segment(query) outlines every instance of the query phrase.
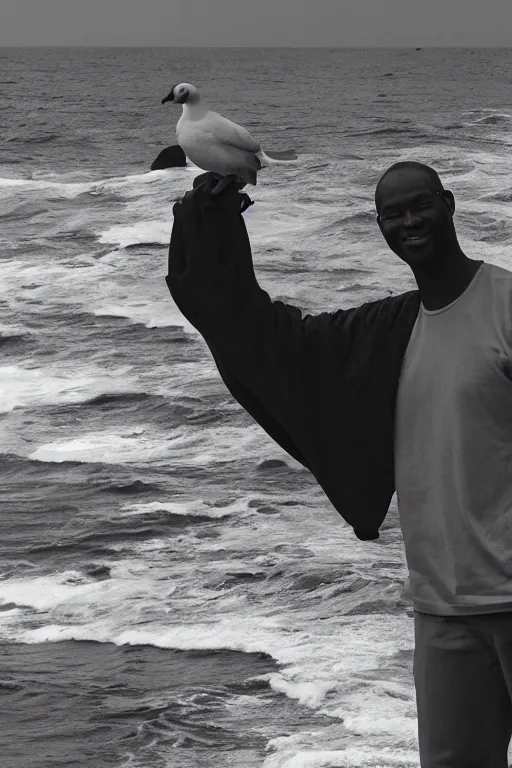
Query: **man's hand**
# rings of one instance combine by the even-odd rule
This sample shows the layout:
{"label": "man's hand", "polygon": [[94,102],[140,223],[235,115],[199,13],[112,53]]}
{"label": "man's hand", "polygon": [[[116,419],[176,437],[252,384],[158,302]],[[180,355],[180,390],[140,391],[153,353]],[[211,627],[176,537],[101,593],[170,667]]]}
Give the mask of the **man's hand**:
{"label": "man's hand", "polygon": [[229,297],[239,296],[256,285],[252,261],[250,244],[244,220],[241,215],[241,204],[245,196],[240,195],[237,185],[231,184],[218,195],[212,196],[211,191],[219,180],[213,173],[205,173],[194,179],[193,186],[173,207],[174,219],[169,252],[168,278],[174,289],[179,290],[187,284],[193,297],[195,312],[200,313],[220,306]]}
{"label": "man's hand", "polygon": [[[245,186],[245,183],[239,183],[231,182],[218,196],[219,202],[233,210],[233,212],[243,213],[248,207],[254,203],[246,193],[240,194],[240,190]],[[194,189],[203,183],[206,194],[210,195],[218,182],[218,177],[211,172],[207,172],[196,177],[193,182]]]}

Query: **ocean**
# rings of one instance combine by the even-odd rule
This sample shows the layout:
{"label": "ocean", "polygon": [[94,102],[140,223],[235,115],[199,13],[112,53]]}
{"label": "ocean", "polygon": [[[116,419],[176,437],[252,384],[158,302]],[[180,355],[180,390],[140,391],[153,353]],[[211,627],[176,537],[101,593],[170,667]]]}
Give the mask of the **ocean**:
{"label": "ocean", "polygon": [[432,165],[456,197],[455,224],[465,254],[512,269],[512,49],[0,49],[0,352],[0,501],[0,748],[3,768],[332,768],[418,766],[415,698],[412,674],[413,624],[402,539],[394,500],[377,542],[361,542],[332,507],[309,473],[280,449],[228,394],[202,338],[177,310],[164,282],[173,205],[201,171],[194,167],[150,172],[150,165],[161,149],[174,143],[179,109],[159,103],[177,81],[194,82],[211,107],[248,128],[268,151],[295,149],[299,160],[264,168],[250,194],[255,203],[244,215],[252,245],[257,278],[270,295],[314,313],[348,307],[416,287],[409,270],[387,247],[376,224],[373,194],[379,175],[396,160],[415,159]]}

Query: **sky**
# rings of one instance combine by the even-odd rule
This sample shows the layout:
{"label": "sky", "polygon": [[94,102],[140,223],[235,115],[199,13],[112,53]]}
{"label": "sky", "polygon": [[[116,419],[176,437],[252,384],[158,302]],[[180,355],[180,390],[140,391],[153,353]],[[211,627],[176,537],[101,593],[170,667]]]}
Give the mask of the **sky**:
{"label": "sky", "polygon": [[333,47],[356,46],[456,46],[479,47],[495,46],[512,47],[512,0],[0,0],[0,46],[66,45],[139,46],[326,46]]}

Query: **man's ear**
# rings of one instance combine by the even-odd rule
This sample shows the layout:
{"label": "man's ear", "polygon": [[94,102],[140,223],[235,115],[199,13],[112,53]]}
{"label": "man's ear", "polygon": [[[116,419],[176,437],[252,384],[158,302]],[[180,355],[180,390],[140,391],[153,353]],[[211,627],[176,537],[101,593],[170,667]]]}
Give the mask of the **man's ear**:
{"label": "man's ear", "polygon": [[449,189],[444,189],[441,194],[442,198],[448,207],[452,216],[455,211],[455,201],[453,193]]}

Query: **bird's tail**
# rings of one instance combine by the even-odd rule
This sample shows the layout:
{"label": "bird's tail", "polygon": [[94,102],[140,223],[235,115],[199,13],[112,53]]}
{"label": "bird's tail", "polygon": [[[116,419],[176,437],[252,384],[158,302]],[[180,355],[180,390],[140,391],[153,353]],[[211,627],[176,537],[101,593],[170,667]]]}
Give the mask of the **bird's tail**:
{"label": "bird's tail", "polygon": [[295,161],[299,158],[294,149],[288,149],[290,150],[276,151],[266,151],[261,150],[257,154],[263,166],[267,166],[271,164],[280,163],[287,163]]}

